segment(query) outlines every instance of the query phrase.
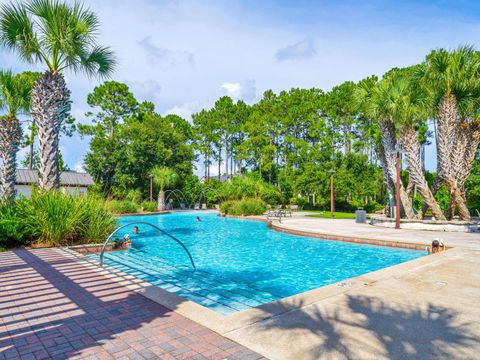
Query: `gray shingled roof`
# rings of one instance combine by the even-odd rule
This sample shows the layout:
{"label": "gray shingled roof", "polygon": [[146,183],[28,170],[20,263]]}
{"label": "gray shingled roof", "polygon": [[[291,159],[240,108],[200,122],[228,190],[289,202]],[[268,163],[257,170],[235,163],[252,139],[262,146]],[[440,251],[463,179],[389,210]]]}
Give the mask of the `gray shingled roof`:
{"label": "gray shingled roof", "polygon": [[[60,174],[60,181],[61,185],[70,186],[90,186],[94,184],[92,177],[86,173],[80,173],[72,171],[65,171]],[[17,169],[17,177],[16,184],[28,185],[37,184],[38,182],[38,172],[35,170],[21,169]]]}

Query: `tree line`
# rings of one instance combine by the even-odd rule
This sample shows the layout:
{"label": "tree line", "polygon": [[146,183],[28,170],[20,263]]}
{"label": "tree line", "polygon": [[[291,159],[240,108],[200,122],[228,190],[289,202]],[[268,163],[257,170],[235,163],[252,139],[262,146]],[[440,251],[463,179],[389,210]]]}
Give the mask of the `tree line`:
{"label": "tree line", "polygon": [[[335,173],[337,205],[349,207],[366,206],[373,210],[381,207],[385,200],[393,205],[397,172],[395,164],[398,155],[407,163],[401,174],[400,195],[403,215],[408,218],[420,218],[430,211],[437,220],[450,219],[457,213],[461,220],[470,220],[470,210],[478,205],[478,146],[480,142],[479,110],[480,88],[480,54],[473,47],[463,46],[453,50],[438,49],[431,52],[420,64],[391,70],[379,78],[372,76],[355,83],[348,81],[327,92],[320,89],[293,89],[276,93],[268,89],[254,105],[223,96],[212,107],[193,114],[191,123],[175,115],[160,116],[150,102],[139,103],[125,84],[109,81],[95,88],[86,100],[93,110],[87,114],[92,124],[77,125],[80,135],[91,139],[84,165],[97,182],[96,189],[106,196],[121,197],[134,190],[145,197],[151,175],[164,173],[168,168],[177,180],[173,186],[188,188],[200,180],[192,176],[196,160],[203,163],[205,181],[214,182],[213,166],[219,180],[222,173],[227,179],[253,172],[261,180],[279,189],[283,202],[307,202],[321,206],[327,204],[330,175]],[[0,106],[2,113],[0,125],[1,195],[4,202],[12,202],[14,195],[16,156],[23,137],[19,117],[22,113],[31,115],[32,121],[24,143],[30,146],[28,164],[30,168],[38,165],[40,190],[58,189],[60,165],[59,140],[61,134],[72,135],[70,92],[63,76],[66,69],[106,78],[112,74],[116,63],[111,50],[98,44],[96,40],[99,23],[95,14],[78,3],[65,3],[49,0],[37,0],[15,4],[4,4],[0,10],[0,45],[27,63],[44,65],[46,72],[15,74],[8,70],[0,72]],[[425,148],[434,137],[437,150],[437,170],[433,175],[425,171],[424,161]],[[39,143],[38,154],[31,147],[36,136]],[[165,187],[168,182],[155,179],[158,186]]]}
{"label": "tree line", "polygon": [[[356,181],[348,184],[347,193],[339,194],[347,198],[365,194],[366,204],[379,193],[379,185],[373,173],[363,180],[361,174],[370,164],[380,165],[390,204],[394,203],[395,186],[397,175],[396,158],[403,155],[407,166],[400,189],[402,211],[405,217],[410,219],[423,217],[428,209],[437,220],[452,219],[456,210],[461,220],[470,220],[470,212],[467,205],[466,184],[471,174],[480,141],[480,127],[478,117],[480,106],[480,53],[470,46],[463,46],[451,51],[440,49],[432,51],[422,63],[405,68],[392,69],[379,79],[373,75],[356,83],[346,82],[327,92],[317,89],[293,89],[276,94],[268,90],[258,103],[248,107],[241,100],[235,103],[228,97],[221,97],[211,109],[205,109],[193,115],[197,149],[204,159],[205,177],[210,178],[210,167],[216,162],[220,176],[222,161],[225,167],[223,174],[228,177],[238,172],[257,171],[265,180],[282,188],[287,184],[298,194],[309,190],[303,184],[305,177],[312,182],[320,175],[325,186],[326,171],[340,169],[338,162],[366,159],[361,170],[355,174]],[[425,171],[424,154],[430,136],[434,136],[437,150],[437,170],[433,177]],[[443,199],[446,191],[449,205],[443,206],[436,195],[443,188]],[[412,190],[421,196],[423,207],[413,195]],[[348,172],[337,176],[341,180],[348,177]],[[349,166],[349,171],[353,173],[356,166]],[[433,124],[433,135],[427,126]]]}

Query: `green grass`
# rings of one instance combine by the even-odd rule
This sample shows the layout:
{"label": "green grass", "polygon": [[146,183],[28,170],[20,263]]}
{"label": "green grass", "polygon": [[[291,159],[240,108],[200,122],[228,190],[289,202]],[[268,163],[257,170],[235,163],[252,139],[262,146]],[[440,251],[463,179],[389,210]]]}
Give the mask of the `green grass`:
{"label": "green grass", "polygon": [[[312,217],[329,219],[330,217],[330,212],[328,211],[307,211],[310,213],[306,216]],[[334,219],[355,219],[355,213],[339,212],[334,212]],[[369,218],[369,216],[367,213],[367,218]]]}

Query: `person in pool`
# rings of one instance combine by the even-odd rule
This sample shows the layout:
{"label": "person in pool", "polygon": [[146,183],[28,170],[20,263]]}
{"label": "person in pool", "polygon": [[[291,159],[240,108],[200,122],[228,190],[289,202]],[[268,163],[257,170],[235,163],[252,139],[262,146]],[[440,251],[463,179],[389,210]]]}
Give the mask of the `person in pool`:
{"label": "person in pool", "polygon": [[196,218],[196,221],[201,222],[201,219],[198,215]]}
{"label": "person in pool", "polygon": [[114,251],[115,250],[120,249],[122,246],[122,242],[118,237],[116,238],[115,238],[113,246]]}
{"label": "person in pool", "polygon": [[432,245],[429,247],[427,247],[428,254],[433,254],[445,251],[445,245],[443,244],[444,243],[438,240],[440,239],[435,239],[432,241]]}
{"label": "person in pool", "polygon": [[135,235],[139,233],[139,227],[138,226],[134,226],[133,230],[133,234],[135,234]]}
{"label": "person in pool", "polygon": [[131,243],[131,242],[130,238],[128,234],[125,234],[123,238],[122,247],[126,248],[130,247]]}

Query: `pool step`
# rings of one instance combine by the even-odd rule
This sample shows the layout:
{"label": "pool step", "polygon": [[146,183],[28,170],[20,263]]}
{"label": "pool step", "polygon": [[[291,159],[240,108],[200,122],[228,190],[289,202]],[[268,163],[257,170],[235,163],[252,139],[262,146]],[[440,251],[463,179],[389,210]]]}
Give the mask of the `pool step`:
{"label": "pool step", "polygon": [[123,251],[121,252],[112,252],[105,254],[105,263],[160,287],[168,291],[196,302],[227,315],[237,311],[249,309],[278,299],[279,297],[265,291],[254,288],[249,284],[218,276],[202,270],[194,271],[185,267],[178,268],[161,259],[146,257],[141,251]]}

